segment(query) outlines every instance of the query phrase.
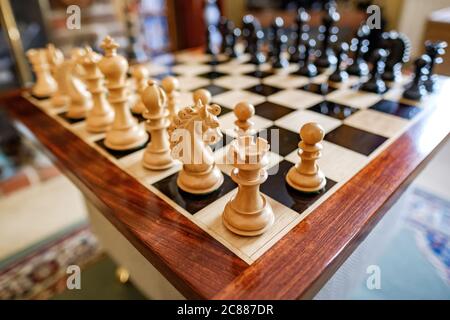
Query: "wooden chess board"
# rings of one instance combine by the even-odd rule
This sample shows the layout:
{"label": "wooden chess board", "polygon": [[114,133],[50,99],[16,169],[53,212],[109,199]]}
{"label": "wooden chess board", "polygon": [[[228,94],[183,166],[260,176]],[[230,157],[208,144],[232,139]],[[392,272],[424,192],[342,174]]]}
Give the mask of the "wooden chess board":
{"label": "wooden chess board", "polygon": [[[179,190],[176,183],[177,174],[181,167],[180,163],[170,169],[162,171],[149,171],[141,165],[144,147],[129,151],[118,152],[109,150],[103,144],[104,134],[87,133],[85,121],[74,121],[65,117],[65,108],[57,109],[52,107],[49,100],[38,100],[26,93],[27,99],[80,138],[91,148],[131,176],[151,192],[159,197],[178,213],[191,221],[247,264],[251,265],[281,240],[294,228],[370,163],[413,125],[433,110],[440,96],[439,92],[428,96],[420,102],[402,100],[403,87],[410,79],[406,75],[397,83],[389,85],[389,90],[382,95],[359,91],[360,78],[352,77],[337,90],[324,85],[327,79],[326,72],[311,79],[291,74],[297,69],[294,64],[283,70],[271,70],[270,65],[264,65],[257,71],[255,65],[248,63],[247,55],[231,61],[220,55],[215,61],[208,55],[188,52],[162,57],[147,65],[151,76],[159,80],[168,75],[174,75],[181,81],[180,107],[192,105],[192,91],[201,88],[208,89],[212,94],[212,101],[223,107],[219,120],[224,139],[213,146],[217,164],[224,174],[225,180],[221,188],[206,196],[193,196]],[[274,211],[276,220],[272,228],[263,235],[254,237],[241,237],[227,230],[222,223],[221,215],[226,203],[238,188],[230,177],[232,166],[223,161],[229,144],[235,137],[233,107],[242,100],[254,104],[256,113],[253,119],[258,135],[268,139],[272,147],[270,153],[269,178],[261,187],[261,191],[267,196]],[[303,124],[314,121],[325,128],[324,151],[319,163],[327,179],[326,190],[316,194],[302,194],[289,187],[285,181],[286,172],[298,161],[299,130]],[[442,78],[440,88],[448,87],[449,82]],[[143,127],[145,122],[140,115],[136,115]]]}

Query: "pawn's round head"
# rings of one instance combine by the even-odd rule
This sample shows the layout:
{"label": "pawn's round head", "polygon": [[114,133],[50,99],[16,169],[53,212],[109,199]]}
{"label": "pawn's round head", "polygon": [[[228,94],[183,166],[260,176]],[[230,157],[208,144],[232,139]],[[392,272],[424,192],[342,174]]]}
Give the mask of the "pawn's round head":
{"label": "pawn's round head", "polygon": [[199,99],[201,101],[203,105],[207,105],[211,103],[212,98],[211,94],[208,90],[204,89],[197,89],[193,94],[194,103],[198,103],[197,102]]}
{"label": "pawn's round head", "polygon": [[179,83],[178,79],[172,76],[167,76],[162,80],[161,84],[163,88],[166,92],[171,92],[179,89]]}
{"label": "pawn's round head", "polygon": [[149,75],[149,72],[147,68],[143,65],[137,65],[130,68],[130,70],[133,78],[138,79],[147,79]]}
{"label": "pawn's round head", "polygon": [[234,109],[234,113],[238,120],[241,121],[246,121],[252,117],[255,113],[255,109],[253,105],[249,103],[245,102],[241,102],[236,105]]}
{"label": "pawn's round head", "polygon": [[300,136],[303,142],[307,144],[313,145],[318,143],[322,141],[324,137],[324,129],[318,124],[314,122],[313,122],[305,124],[301,129],[300,132]]}

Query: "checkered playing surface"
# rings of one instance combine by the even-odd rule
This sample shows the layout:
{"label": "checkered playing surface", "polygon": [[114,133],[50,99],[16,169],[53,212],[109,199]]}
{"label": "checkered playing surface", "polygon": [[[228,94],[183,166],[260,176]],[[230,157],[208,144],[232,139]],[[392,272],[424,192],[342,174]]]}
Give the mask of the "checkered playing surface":
{"label": "checkered playing surface", "polygon": [[[377,95],[356,90],[359,79],[354,79],[346,86],[337,90],[329,87],[324,83],[328,76],[321,74],[312,80],[291,74],[296,68],[292,64],[288,70],[272,71],[268,65],[264,65],[258,70],[255,65],[249,64],[246,56],[230,61],[221,55],[216,62],[206,55],[182,53],[175,59],[167,59],[165,64],[152,63],[148,65],[151,76],[159,80],[169,74],[179,77],[181,89],[180,98],[183,107],[193,103],[191,91],[201,88],[207,89],[212,93],[213,101],[223,107],[219,120],[224,136],[221,142],[213,146],[219,168],[224,172],[225,182],[219,190],[207,196],[194,196],[178,190],[176,182],[181,163],[166,171],[151,172],[140,166],[144,146],[128,152],[111,152],[103,144],[104,134],[89,134],[85,128],[85,121],[72,121],[65,116],[65,110],[56,110],[50,107],[48,100],[32,100],[64,125],[137,179],[144,185],[161,197],[178,211],[193,221],[249,264],[257,259],[315,208],[366,165],[374,156],[406,130],[421,114],[422,106],[401,102],[393,92],[402,88],[394,87],[384,95]],[[261,187],[261,191],[267,196],[275,212],[276,222],[271,230],[259,237],[247,238],[234,235],[221,224],[221,213],[226,203],[235,192],[237,187],[230,177],[232,166],[222,162],[226,154],[228,145],[235,136],[233,107],[242,100],[254,104],[256,114],[253,119],[258,136],[266,138],[271,144],[269,178]],[[285,176],[290,167],[299,160],[297,153],[300,126],[313,120],[323,126],[326,132],[323,155],[318,162],[327,177],[326,189],[319,194],[305,195],[291,189],[285,182]],[[144,125],[143,118],[138,116],[140,125]]]}

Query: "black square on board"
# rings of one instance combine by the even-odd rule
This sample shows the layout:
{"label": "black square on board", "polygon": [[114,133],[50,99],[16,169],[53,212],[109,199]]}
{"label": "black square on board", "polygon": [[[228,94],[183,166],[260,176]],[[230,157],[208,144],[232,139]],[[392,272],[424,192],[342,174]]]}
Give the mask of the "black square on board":
{"label": "black square on board", "polygon": [[330,132],[325,136],[325,140],[346,148],[367,156],[369,156],[373,152],[387,140],[387,138],[371,133],[346,125],[342,125]]}
{"label": "black square on board", "polygon": [[68,123],[71,124],[79,123],[80,122],[85,120],[84,118],[74,119],[67,117],[67,112],[63,112],[59,114],[58,115],[58,116]]}
{"label": "black square on board", "polygon": [[255,106],[255,114],[262,117],[270,120],[275,121],[284,116],[296,110],[267,101]]}
{"label": "black square on board", "polygon": [[245,75],[255,77],[261,79],[266,78],[266,77],[274,75],[274,73],[269,71],[260,71],[256,70],[245,74]]}
{"label": "black square on board", "polygon": [[418,107],[405,104],[400,102],[396,102],[387,100],[382,100],[370,108],[375,110],[393,115],[398,116],[405,119],[411,119],[422,111],[419,107]]}
{"label": "black square on board", "polygon": [[257,136],[265,139],[269,142],[271,151],[278,154],[282,156],[286,156],[298,148],[298,144],[300,139],[299,134],[279,127],[274,125],[266,129],[263,129],[257,133]]}
{"label": "black square on board", "polygon": [[211,193],[204,195],[195,195],[185,192],[179,188],[177,184],[178,172],[170,176],[153,184],[153,186],[165,195],[191,214],[194,214],[222,197],[237,187],[237,186],[228,175],[224,174],[224,181],[221,187],[217,190]]}
{"label": "black square on board", "polygon": [[247,89],[246,90],[256,94],[258,94],[266,97],[274,94],[280,91],[281,91],[281,89],[264,84],[259,84]]}
{"label": "black square on board", "polygon": [[331,179],[327,179],[327,183],[325,187],[322,191],[314,193],[302,193],[290,187],[286,181],[287,172],[295,165],[292,163],[284,160],[278,164],[278,170],[276,171],[271,169],[272,175],[269,176],[266,182],[261,185],[261,191],[268,196],[299,213],[303,212],[314,203],[337,183]]}
{"label": "black square on board", "polygon": [[108,148],[105,144],[105,139],[102,139],[95,142],[95,143],[111,155],[115,157],[116,159],[120,159],[135,152],[145,148],[147,144],[151,141],[150,134],[149,137],[147,141],[143,144],[142,145],[132,149],[128,150],[113,150]]}
{"label": "black square on board", "polygon": [[326,83],[319,83],[321,84],[314,83],[310,83],[300,88],[302,90],[304,90],[313,93],[322,95],[326,95],[336,90],[338,90],[337,89],[330,86]]}
{"label": "black square on board", "polygon": [[308,108],[308,110],[314,111],[337,119],[339,120],[343,120],[350,116],[359,110],[359,109],[354,108],[328,101],[322,101],[322,102],[312,107]]}
{"label": "black square on board", "polygon": [[220,86],[218,86],[214,84],[210,84],[202,88],[208,90],[211,94],[213,96],[229,91],[229,89],[224,88]]}
{"label": "black square on board", "polygon": [[199,75],[199,77],[205,78],[210,80],[214,80],[224,76],[227,75],[221,72],[215,71],[209,71],[211,72],[204,73]]}
{"label": "black square on board", "polygon": [[221,111],[220,116],[222,116],[232,111],[232,110],[226,107],[220,106],[221,107]]}

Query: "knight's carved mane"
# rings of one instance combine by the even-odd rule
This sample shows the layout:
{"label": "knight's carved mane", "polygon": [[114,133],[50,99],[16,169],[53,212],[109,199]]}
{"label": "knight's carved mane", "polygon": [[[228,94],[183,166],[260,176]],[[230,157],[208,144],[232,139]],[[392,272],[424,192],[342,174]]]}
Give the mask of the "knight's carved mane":
{"label": "knight's carved mane", "polygon": [[[221,111],[221,107],[215,104],[209,106],[202,103],[201,100],[198,100],[195,106],[188,106],[180,110],[174,120],[168,131],[171,137],[174,131],[178,129],[187,129],[193,121],[203,121],[207,127],[211,128],[215,128],[219,126],[219,123],[217,117]],[[176,141],[170,140],[171,148],[180,143],[181,139]]]}

